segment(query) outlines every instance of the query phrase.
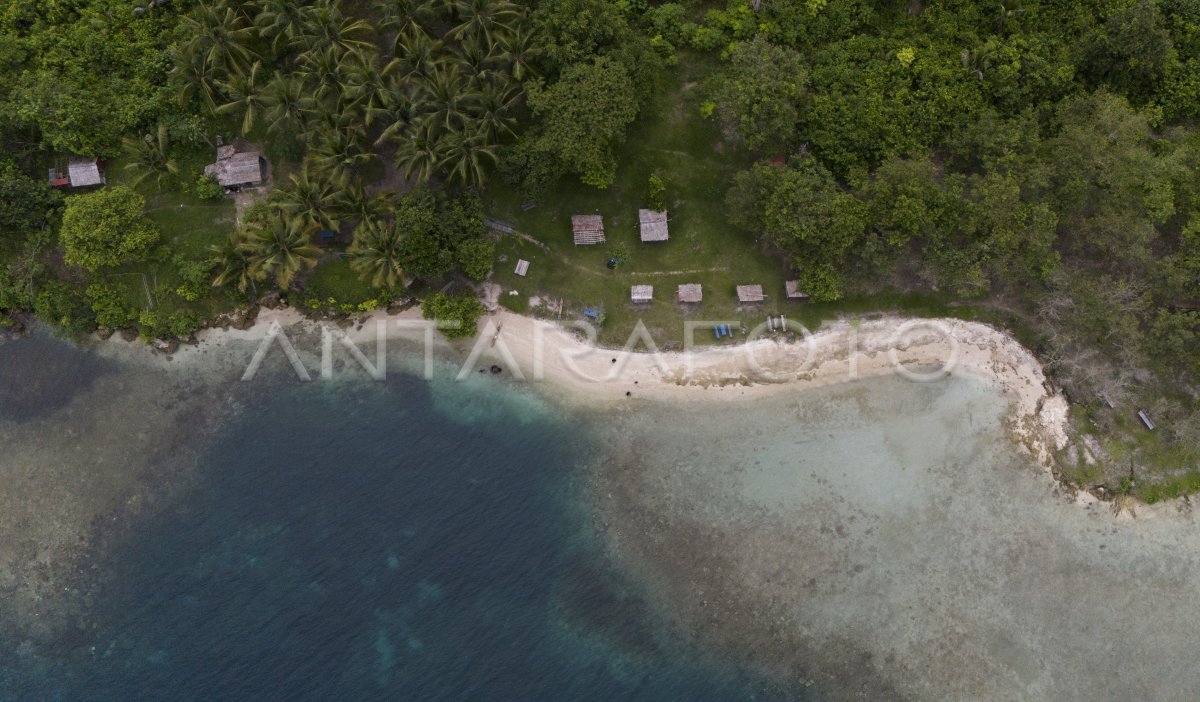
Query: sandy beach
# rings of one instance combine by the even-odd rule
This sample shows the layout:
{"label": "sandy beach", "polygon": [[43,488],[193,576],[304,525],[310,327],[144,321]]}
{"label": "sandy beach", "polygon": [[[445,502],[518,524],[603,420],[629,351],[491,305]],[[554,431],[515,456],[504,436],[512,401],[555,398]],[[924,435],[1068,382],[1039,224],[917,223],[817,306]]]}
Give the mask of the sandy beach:
{"label": "sandy beach", "polygon": [[[1049,387],[1039,361],[1011,335],[984,324],[953,319],[915,319],[896,317],[828,323],[812,333],[793,330],[787,336],[752,330],[736,342],[664,352],[644,329],[631,330],[630,341],[621,349],[601,348],[588,341],[585,324],[574,328],[502,310],[479,319],[479,332],[473,341],[450,342],[437,333],[430,333],[417,308],[397,314],[373,313],[342,332],[374,364],[378,336],[421,344],[458,363],[457,378],[497,364],[511,381],[530,383],[557,400],[576,407],[603,408],[633,401],[688,401],[745,400],[893,374],[918,382],[938,381],[947,374],[968,375],[987,382],[1005,395],[1011,406],[1005,428],[1041,463],[1049,468],[1054,453],[1066,444],[1067,401]],[[141,342],[127,342],[115,337],[102,344],[102,349],[123,356],[154,356],[157,363],[180,370],[201,363],[232,377],[242,372],[273,327],[283,332],[313,378],[321,369],[321,325],[334,329],[334,324],[310,321],[293,308],[263,309],[253,325],[245,330],[213,328],[199,332],[197,345],[184,345],[171,357],[150,353]],[[283,357],[282,347],[273,343],[265,353],[276,362]],[[698,340],[712,335],[711,327],[698,326],[693,333]],[[353,364],[350,354],[335,345],[335,355]]]}

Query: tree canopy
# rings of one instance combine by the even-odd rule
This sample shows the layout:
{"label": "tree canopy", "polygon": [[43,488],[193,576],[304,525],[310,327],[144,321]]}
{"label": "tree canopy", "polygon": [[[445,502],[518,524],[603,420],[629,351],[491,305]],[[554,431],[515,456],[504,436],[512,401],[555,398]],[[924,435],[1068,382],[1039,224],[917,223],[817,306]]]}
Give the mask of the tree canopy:
{"label": "tree canopy", "polygon": [[66,199],[62,224],[59,234],[64,246],[66,262],[92,271],[105,267],[111,267],[142,260],[159,239],[159,231],[145,219],[143,212],[145,204],[144,198],[128,187],[119,186],[71,196]]}

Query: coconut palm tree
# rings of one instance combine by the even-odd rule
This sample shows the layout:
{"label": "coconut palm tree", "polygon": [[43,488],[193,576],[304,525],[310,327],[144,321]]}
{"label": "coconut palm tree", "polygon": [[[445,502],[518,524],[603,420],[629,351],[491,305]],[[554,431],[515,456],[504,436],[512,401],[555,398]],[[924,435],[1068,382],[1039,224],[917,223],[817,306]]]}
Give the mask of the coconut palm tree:
{"label": "coconut palm tree", "polygon": [[307,161],[298,173],[290,174],[288,185],[276,189],[271,195],[271,202],[283,213],[289,217],[298,219],[308,225],[334,230],[338,224],[332,216],[336,208],[336,200],[338,185],[327,178],[312,171]]}
{"label": "coconut palm tree", "polygon": [[366,189],[362,179],[355,179],[351,184],[341,189],[337,197],[336,207],[340,213],[349,219],[356,220],[360,222],[369,218],[380,217],[391,211],[393,205],[390,194],[386,191],[374,194],[369,193]]}
{"label": "coconut palm tree", "polygon": [[303,34],[305,25],[305,11],[308,3],[294,0],[258,0],[253,4],[257,11],[252,19],[262,38],[270,40],[272,49],[276,55],[281,55],[287,46]]}
{"label": "coconut palm tree", "polygon": [[514,85],[508,85],[495,81],[490,81],[485,83],[475,92],[468,96],[471,104],[470,113],[472,120],[476,122],[491,143],[498,143],[503,139],[515,135],[515,128],[517,121],[513,114],[522,96],[522,91]]}
{"label": "coconut palm tree", "polygon": [[533,65],[539,53],[531,30],[523,24],[517,26],[510,32],[500,36],[498,43],[501,58],[510,67],[509,71],[516,80],[523,81],[538,74]]}
{"label": "coconut palm tree", "polygon": [[347,82],[345,93],[348,108],[361,116],[367,126],[371,126],[378,114],[384,107],[387,98],[388,80],[384,70],[380,69],[378,55],[374,52],[357,51],[352,54],[354,58],[347,73]]}
{"label": "coconut palm tree", "polygon": [[254,57],[254,52],[250,47],[255,38],[255,28],[249,25],[247,18],[240,10],[223,3],[215,5],[202,2],[180,19],[181,33],[188,38],[181,48],[182,53],[193,57],[206,67],[230,72],[247,69]]}
{"label": "coconut palm tree", "polygon": [[454,51],[453,55],[462,73],[468,82],[472,84],[491,79],[498,69],[503,67],[502,54],[498,47],[473,35],[464,38]]}
{"label": "coconut palm tree", "polygon": [[223,287],[231,283],[236,284],[238,291],[244,294],[249,290],[256,291],[255,272],[247,251],[246,231],[240,229],[230,233],[224,241],[210,246],[210,263],[218,271],[212,283],[213,287]]}
{"label": "coconut palm tree", "polygon": [[332,111],[340,111],[349,80],[347,73],[347,67],[338,49],[328,47],[307,52],[300,57],[299,74],[310,86],[311,94],[317,103]]}
{"label": "coconut palm tree", "polygon": [[432,37],[421,27],[411,27],[397,36],[393,49],[394,60],[388,65],[387,70],[405,76],[413,76],[419,78],[427,78],[442,61],[444,54],[444,43]]}
{"label": "coconut palm tree", "polygon": [[430,3],[425,0],[380,0],[374,4],[376,12],[381,18],[380,26],[383,30],[397,32],[397,38],[410,31],[417,30],[424,32],[426,26],[436,20],[436,15]]}
{"label": "coconut palm tree", "polygon": [[310,144],[310,156],[313,169],[333,180],[344,184],[366,164],[376,157],[370,149],[362,126],[351,124],[334,129],[324,129],[316,132]]}
{"label": "coconut palm tree", "polygon": [[397,142],[408,139],[421,122],[422,115],[421,106],[412,96],[405,82],[401,79],[389,80],[389,86],[384,96],[384,103],[371,118],[376,122],[386,125],[374,143],[378,147],[389,141]]}
{"label": "coconut palm tree", "polygon": [[440,158],[436,166],[446,173],[450,181],[459,183],[469,187],[481,187],[486,181],[487,167],[497,162],[495,147],[483,132],[477,131],[458,131],[450,132],[443,141]]}
{"label": "coconut palm tree", "polygon": [[393,288],[405,282],[403,266],[403,245],[404,237],[393,222],[385,222],[370,216],[362,220],[355,230],[353,242],[348,250],[351,268],[372,286],[378,288]]}
{"label": "coconut palm tree", "polygon": [[268,134],[299,135],[305,130],[308,114],[315,108],[314,99],[309,96],[302,79],[278,72],[264,88],[261,98],[264,118],[268,126]]}
{"label": "coconut palm tree", "polygon": [[417,95],[417,100],[426,116],[424,121],[428,129],[448,131],[462,126],[462,121],[466,113],[466,94],[467,84],[456,64],[438,65],[425,82],[421,83]]}
{"label": "coconut palm tree", "polygon": [[364,21],[345,16],[338,0],[322,0],[304,9],[303,32],[292,40],[292,45],[309,51],[332,48],[340,54],[358,49],[369,50],[374,49],[369,40],[373,31],[370,25]]}
{"label": "coconut palm tree", "polygon": [[154,179],[156,190],[161,190],[163,180],[179,173],[180,169],[177,163],[170,155],[170,141],[165,123],[159,123],[154,133],[147,133],[141,137],[126,137],[123,141],[124,150],[131,162],[125,164],[125,169],[136,173],[131,185],[136,188],[149,179]]}
{"label": "coconut palm tree", "polygon": [[522,11],[518,6],[503,0],[454,0],[454,14],[462,21],[451,30],[451,34],[459,40],[470,35],[481,38],[490,44],[501,35],[511,31],[513,27],[522,17]]}
{"label": "coconut palm tree", "polygon": [[210,111],[215,110],[219,91],[218,82],[218,70],[206,62],[201,54],[188,53],[180,49],[174,49],[171,54],[175,64],[170,73],[170,82],[175,86],[180,103],[185,104],[194,99],[198,100],[204,108]]}
{"label": "coconut palm tree", "polygon": [[396,168],[402,173],[407,180],[420,184],[428,182],[444,155],[439,134],[425,129],[417,129],[409,138],[398,141],[395,159]]}
{"label": "coconut palm tree", "polygon": [[311,229],[301,218],[288,216],[278,213],[259,226],[247,228],[243,241],[243,247],[254,275],[260,280],[272,275],[281,289],[288,289],[295,275],[305,268],[315,266],[321,250],[312,242]]}
{"label": "coconut palm tree", "polygon": [[261,62],[256,60],[247,72],[234,72],[230,79],[221,84],[222,89],[229,98],[229,101],[216,107],[216,112],[220,114],[242,115],[240,129],[242,134],[246,135],[252,130],[260,114],[266,109],[264,85],[266,77],[261,69]]}

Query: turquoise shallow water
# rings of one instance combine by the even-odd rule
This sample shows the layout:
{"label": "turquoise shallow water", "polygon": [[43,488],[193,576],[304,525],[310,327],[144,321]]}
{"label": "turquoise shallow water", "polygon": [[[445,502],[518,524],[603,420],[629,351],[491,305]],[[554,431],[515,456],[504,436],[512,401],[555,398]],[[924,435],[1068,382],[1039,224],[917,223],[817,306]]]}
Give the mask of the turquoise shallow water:
{"label": "turquoise shallow water", "polygon": [[957,376],[926,385],[885,378],[745,400],[659,404],[635,398],[608,412],[564,413],[506,375],[474,374],[455,383],[456,367],[439,364],[432,382],[398,373],[403,353],[385,383],[373,383],[343,358],[332,382],[299,383],[277,355],[253,384],[236,381],[255,344],[228,347],[186,372],[108,359],[39,336],[0,345],[0,700],[806,700],[1188,700],[1200,681],[1193,654],[1200,640],[1200,522],[1188,504],[1133,519],[1077,504],[1008,440],[1003,397],[985,382]]}
{"label": "turquoise shallow water", "polygon": [[[223,389],[220,428],[201,439],[192,478],[154,509],[129,517],[81,585],[92,589],[77,628],[31,640],[0,634],[0,695],[7,699],[90,700],[296,700],[363,699],[446,700],[623,700],[766,699],[763,683],[696,651],[656,617],[636,583],[611,566],[595,538],[580,482],[582,459],[597,449],[572,418],[550,410],[532,396],[480,377],[471,386],[431,384],[395,373],[386,383],[301,384],[286,378]],[[44,338],[0,347],[0,370],[11,423],[21,420],[24,433],[48,430],[45,419],[99,375],[123,371]],[[60,363],[57,386],[39,402],[40,383],[26,387],[16,376],[40,366],[53,378]],[[60,448],[47,436],[46,459]],[[110,431],[135,433],[135,426],[114,425]]]}

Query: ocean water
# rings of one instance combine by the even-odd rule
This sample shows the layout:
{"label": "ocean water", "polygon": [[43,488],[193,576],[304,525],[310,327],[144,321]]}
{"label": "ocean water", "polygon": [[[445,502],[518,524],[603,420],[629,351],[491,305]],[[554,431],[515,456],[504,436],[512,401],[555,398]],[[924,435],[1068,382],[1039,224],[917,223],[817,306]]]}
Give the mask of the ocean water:
{"label": "ocean water", "polygon": [[[1191,700],[1200,682],[1195,653],[1200,637],[1200,521],[1188,504],[1136,519],[1077,504],[1018,450],[1005,431],[1005,399],[984,381],[958,375],[927,384],[889,377],[779,393],[754,401],[698,391],[699,402],[665,404],[637,398],[605,411],[566,411],[524,384],[484,372],[455,383],[456,365],[440,359],[432,381],[401,372],[421,358],[402,355],[378,384],[342,358],[331,382],[299,383],[277,354],[253,383],[237,381],[256,344],[230,345],[184,369],[82,350],[41,334],[0,344],[0,700],[1084,700]],[[296,344],[315,349],[320,336],[296,334]]]}
{"label": "ocean water", "polygon": [[[112,420],[93,429],[130,440],[165,413],[98,381],[129,376],[128,384],[213,410],[203,423],[197,410],[152,429],[187,439],[189,458],[138,469],[132,451],[125,464],[149,482],[177,471],[187,474],[149,508],[88,523],[87,568],[74,568],[66,587],[85,593],[62,626],[41,631],[15,619],[36,612],[4,613],[11,624],[0,636],[0,696],[24,700],[628,700],[765,699],[767,685],[698,650],[650,609],[636,580],[613,567],[593,529],[581,469],[597,447],[580,424],[523,390],[486,376],[461,384],[394,373],[384,384],[357,380],[304,384],[281,372],[244,385],[220,377],[207,385],[149,373],[90,355],[43,335],[0,345],[0,420],[14,447],[0,468],[15,475],[21,442],[29,443],[21,463],[69,464],[67,440],[69,421],[91,411]],[[40,478],[69,492],[76,479],[52,470]],[[78,462],[78,473],[93,470],[90,459]],[[155,495],[154,485],[127,488]]]}

